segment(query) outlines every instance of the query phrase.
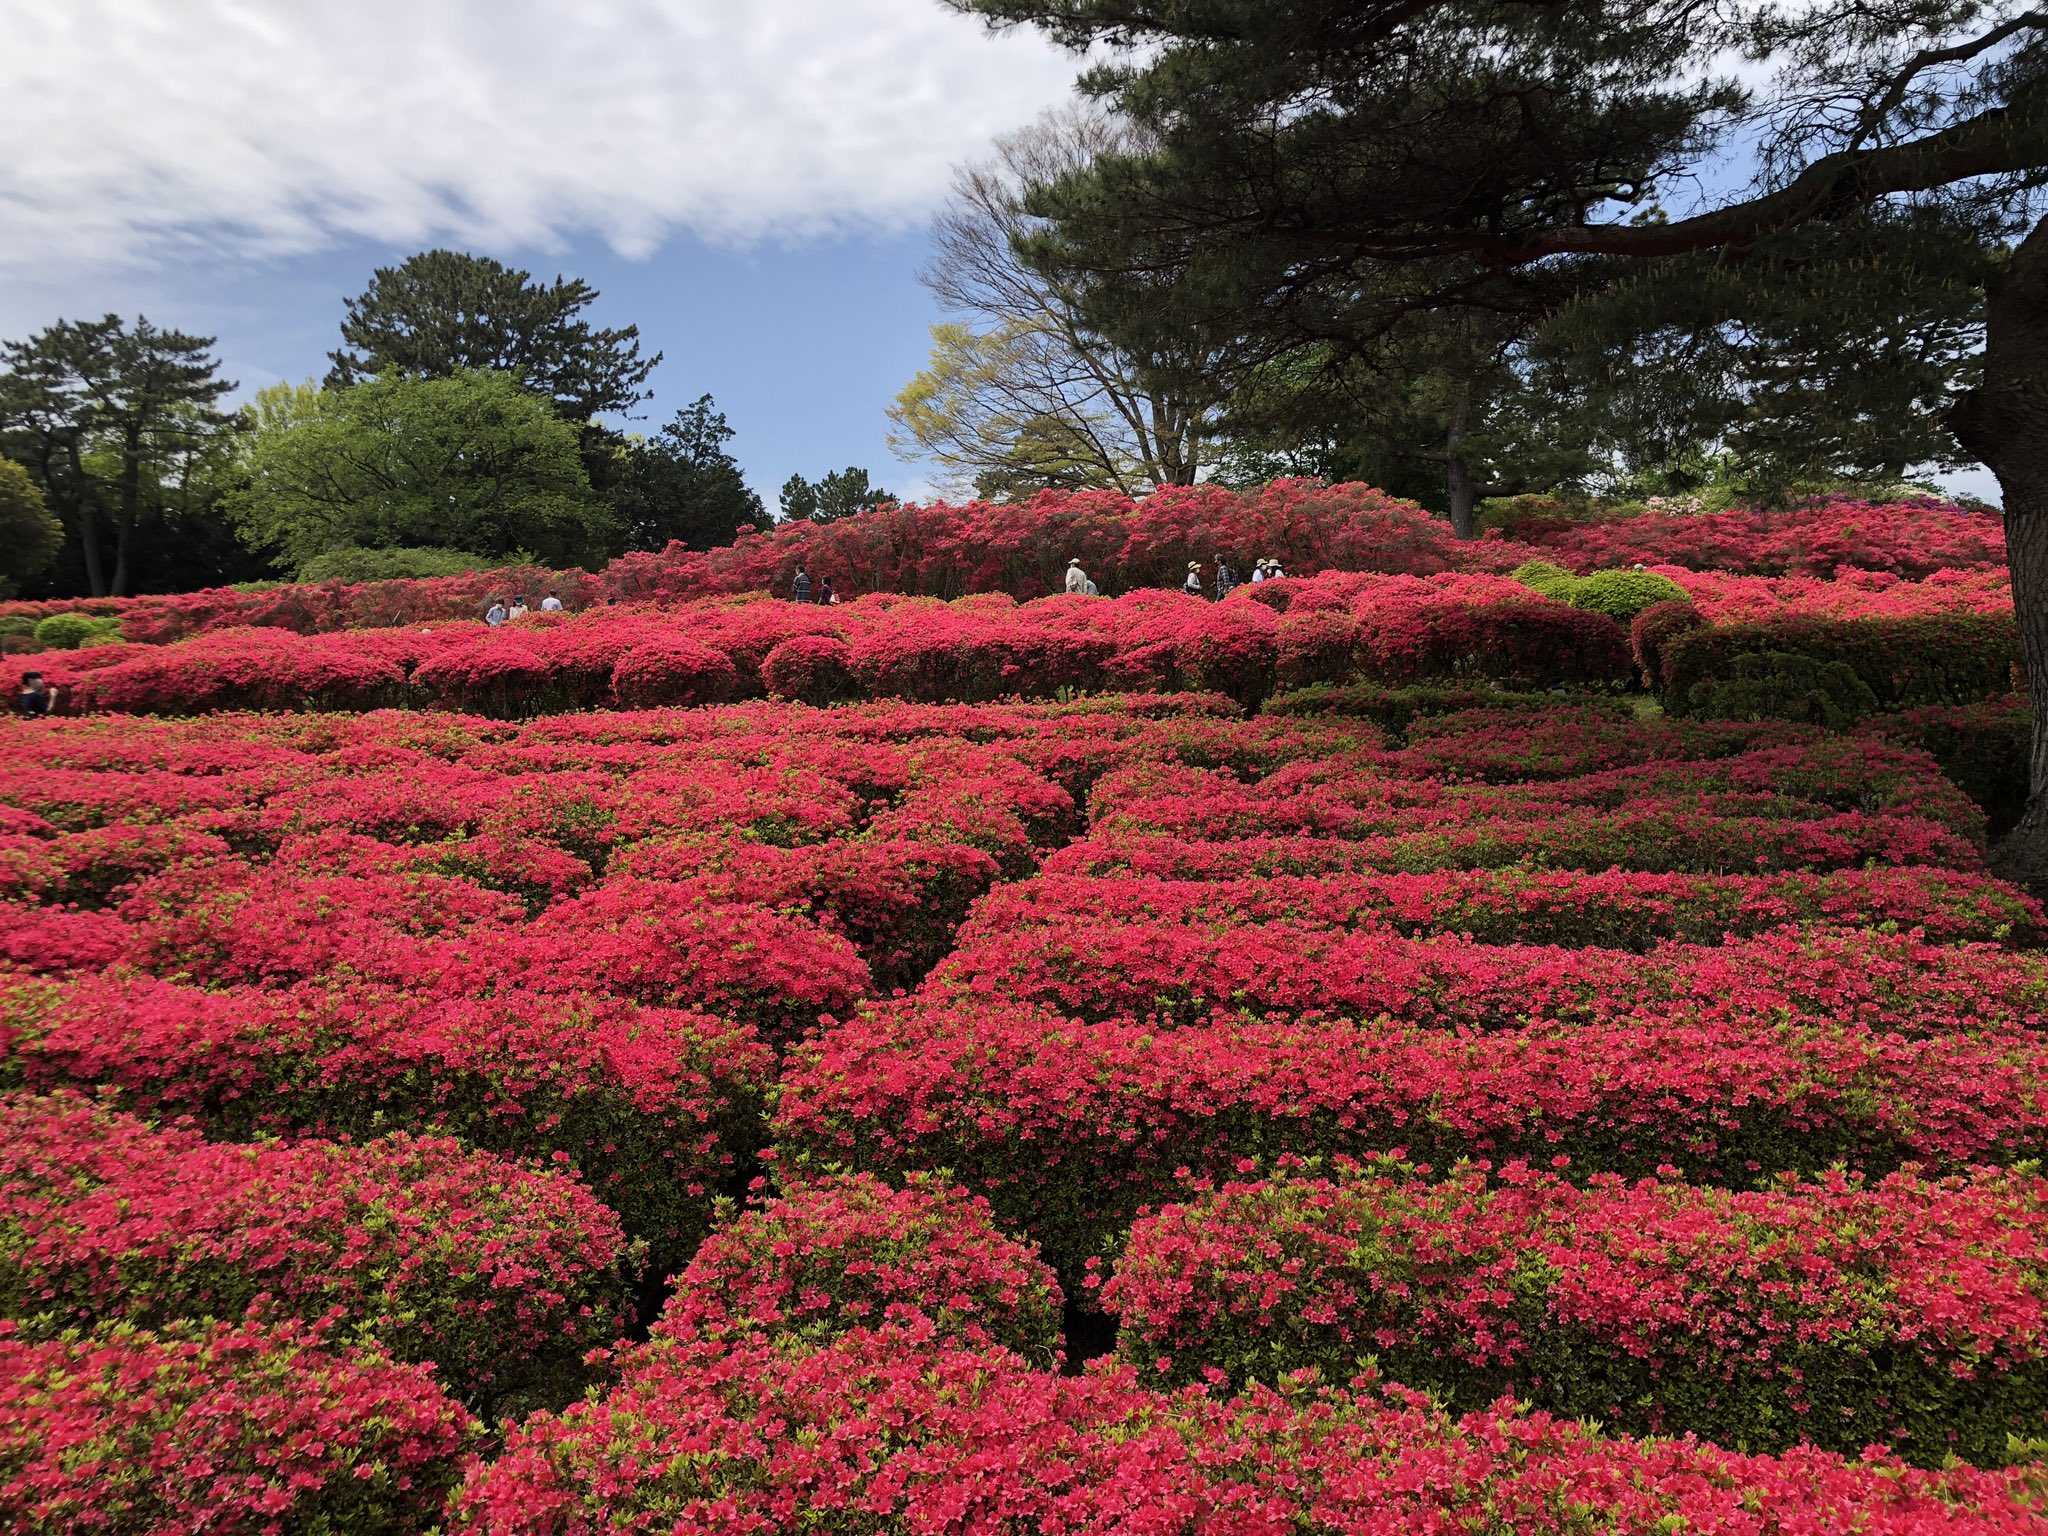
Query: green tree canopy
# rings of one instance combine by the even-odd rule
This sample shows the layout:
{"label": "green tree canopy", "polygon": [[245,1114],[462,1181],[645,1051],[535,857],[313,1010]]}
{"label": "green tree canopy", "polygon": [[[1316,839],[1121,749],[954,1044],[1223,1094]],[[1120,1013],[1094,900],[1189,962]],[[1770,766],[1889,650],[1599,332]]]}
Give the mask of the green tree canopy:
{"label": "green tree canopy", "polygon": [[112,313],[95,322],[59,322],[23,341],[0,343],[0,445],[28,469],[47,503],[76,544],[84,581],[93,596],[131,592],[143,560],[159,566],[178,543],[204,539],[206,524],[218,525],[212,476],[238,420],[217,407],[235,383],[219,377],[212,339],[160,328],[140,316],[133,325]]}
{"label": "green tree canopy", "polygon": [[251,545],[274,549],[295,569],[331,550],[429,546],[493,558],[526,553],[553,564],[601,561],[616,545],[619,528],[608,508],[594,495],[580,465],[576,431],[505,373],[468,369],[445,378],[385,377],[325,393],[311,412],[289,412],[251,435],[243,462],[244,479],[229,498],[229,511]]}
{"label": "green tree canopy", "polygon": [[645,382],[662,356],[640,357],[638,327],[599,328],[583,314],[601,295],[585,281],[559,276],[547,284],[487,257],[440,249],[418,253],[396,267],[377,268],[366,291],[345,301],[341,347],[330,354],[329,385],[341,387],[389,374],[440,379],[471,369],[508,373],[521,387],[550,401],[563,419],[579,425],[602,413],[624,413],[646,398]]}
{"label": "green tree canopy", "polygon": [[696,550],[731,544],[738,528],[765,529],[772,525],[759,496],[747,486],[738,464],[724,446],[735,434],[708,393],[680,411],[652,437],[624,442],[617,450],[620,460],[611,477],[611,501],[623,524],[626,548],[652,550],[665,547],[672,539]]}
{"label": "green tree canopy", "polygon": [[779,492],[780,515],[783,521],[829,522],[869,510],[896,499],[889,491],[871,485],[868,471],[856,466],[828,473],[815,483],[800,474],[792,474]]}
{"label": "green tree canopy", "polygon": [[37,575],[54,563],[64,535],[61,525],[47,509],[41,491],[23,466],[0,457],[0,596],[12,595],[23,578]]}
{"label": "green tree canopy", "polygon": [[[1482,315],[1544,332],[1580,327],[1604,354],[1695,369],[1696,398],[1782,467],[1892,469],[1907,455],[1972,456],[1999,475],[2031,691],[2048,696],[2048,218],[2048,11],[2013,0],[1575,0],[945,0],[998,26],[1034,23],[1070,47],[1101,50],[1083,85],[1132,122],[1143,143],[1033,186],[1027,260],[1075,286],[1091,324],[1133,346],[1156,334],[1236,332],[1250,357],[1324,342],[1345,356],[1366,353],[1418,316]],[[2048,885],[2048,710],[2036,715],[2034,801],[2000,857],[2005,870]]]}

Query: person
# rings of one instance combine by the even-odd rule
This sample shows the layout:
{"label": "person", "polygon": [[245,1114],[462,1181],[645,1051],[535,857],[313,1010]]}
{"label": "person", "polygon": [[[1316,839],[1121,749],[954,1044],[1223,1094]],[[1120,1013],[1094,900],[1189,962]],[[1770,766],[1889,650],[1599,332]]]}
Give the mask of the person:
{"label": "person", "polygon": [[1267,565],[1267,581],[1280,579],[1285,575],[1278,560],[1268,560]]}
{"label": "person", "polygon": [[529,609],[523,594],[514,597],[512,604],[508,611],[508,618],[517,620],[528,615]]}
{"label": "person", "polygon": [[1092,585],[1085,573],[1078,558],[1070,558],[1065,575],[1065,591],[1069,594],[1085,594]]}
{"label": "person", "polygon": [[485,623],[494,628],[506,623],[509,616],[503,598],[494,598],[484,614]]}
{"label": "person", "polygon": [[1187,595],[1198,597],[1202,596],[1202,585],[1199,562],[1190,561],[1187,568],[1187,573],[1182,589]]}
{"label": "person", "polygon": [[55,690],[48,685],[42,673],[32,670],[22,674],[20,687],[13,700],[14,713],[24,717],[38,717],[50,715],[55,702]]}
{"label": "person", "polygon": [[562,611],[564,605],[557,594],[551,591],[544,596],[539,609],[545,613]]}
{"label": "person", "polygon": [[822,577],[820,581],[818,592],[818,602],[822,605],[835,605],[838,600],[829,577]]}
{"label": "person", "polygon": [[1215,595],[1219,601],[1227,597],[1237,584],[1234,572],[1223,557],[1219,556],[1216,558]]}
{"label": "person", "polygon": [[1099,589],[1096,583],[1091,579],[1086,582],[1085,595],[1091,597],[1099,596]]}
{"label": "person", "polygon": [[811,600],[811,580],[804,566],[800,563],[796,568],[792,586],[792,599],[799,604],[808,604]]}
{"label": "person", "polygon": [[1256,563],[1251,578],[1252,584],[1262,584],[1267,578],[1267,569],[1269,562],[1265,557],[1261,557]]}

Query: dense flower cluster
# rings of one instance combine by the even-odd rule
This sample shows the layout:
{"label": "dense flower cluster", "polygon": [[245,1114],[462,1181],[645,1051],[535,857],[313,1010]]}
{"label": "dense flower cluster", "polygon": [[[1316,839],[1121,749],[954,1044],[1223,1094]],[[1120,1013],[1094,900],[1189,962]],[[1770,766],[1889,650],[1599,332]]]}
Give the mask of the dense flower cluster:
{"label": "dense flower cluster", "polygon": [[1846,569],[1914,578],[1942,572],[2001,569],[2007,560],[2003,526],[1995,511],[1974,511],[1932,497],[1883,503],[1830,497],[1778,509],[1736,508],[1716,513],[1646,514],[1550,530],[1522,528],[1518,534],[1573,568],[1585,571],[1641,563],[1763,576],[1830,576]]}
{"label": "dense flower cluster", "polygon": [[302,1324],[173,1324],[153,1332],[117,1326],[40,1342],[0,1333],[0,1523],[17,1536],[71,1536],[86,1531],[149,1532],[153,1536],[265,1536],[282,1531],[401,1536],[427,1528],[480,1436],[475,1421],[441,1391],[424,1367],[395,1364],[361,1348],[335,1348]]}
{"label": "dense flower cluster", "polygon": [[[584,1533],[829,1528],[1312,1531],[2002,1531],[2040,1528],[2038,1476],[1842,1460],[1794,1440],[1994,1463],[2043,1426],[2034,1160],[2048,1154],[2048,913],[1984,870],[1985,811],[1938,768],[1991,724],[1951,710],[1843,736],[1783,720],[1644,718],[1614,694],[1536,690],[1637,665],[1620,627],[1483,570],[1284,579],[1229,598],[875,598],[834,608],[729,600],[456,630],[264,635],[254,646],[322,648],[378,676],[345,712],[185,713],[235,699],[176,669],[230,634],[155,648],[98,672],[138,710],[0,727],[0,1089],[8,1093],[0,1167],[0,1308],[38,1336],[116,1316],[153,1328],[339,1326],[413,1366],[310,1341],[305,1415],[380,1410],[334,1372],[440,1368],[448,1387],[505,1418],[440,1517],[428,1507],[468,1442],[462,1420],[335,1517],[320,1449],[281,1493],[261,1452],[286,1410],[223,1386],[207,1471],[190,1454],[161,1482],[173,1502],[223,1468],[257,1501],[304,1495],[308,1528]],[[0,1487],[26,1476],[45,1523],[99,1516],[77,1461],[27,1462],[0,1436]],[[153,1432],[167,1414],[138,1366],[103,1393],[104,1447]],[[1621,1427],[1722,1441],[1617,1440],[1494,1403],[1502,1391]],[[1059,1373],[1109,1341],[1100,1288],[1123,1255],[1124,1362]],[[1471,1416],[1351,1374],[1366,1354]],[[395,674],[400,691],[490,713],[370,709]],[[349,1437],[381,1469],[401,1410]],[[734,699],[767,689],[839,705]],[[1245,711],[1280,687],[1298,707]]]}
{"label": "dense flower cluster", "polygon": [[1871,1184],[1839,1173],[1748,1192],[1598,1175],[1584,1187],[1522,1165],[1457,1168],[1442,1180],[1400,1165],[1367,1165],[1323,1176],[1229,1183],[1140,1219],[1102,1297],[1123,1324],[1118,1347],[1127,1358],[1188,1378],[1213,1369],[1242,1382],[1313,1365],[1342,1380],[1369,1354],[1392,1376],[1477,1408],[1506,1392],[1557,1412],[1648,1433],[1684,1428],[1728,1444],[1777,1451],[1804,1439],[1847,1452],[1884,1440],[1929,1463],[1955,1452],[1978,1462],[2003,1456],[2008,1433],[2031,1434],[2048,1399],[2048,1184],[2031,1174],[1993,1173],[1933,1180],[1905,1171]]}
{"label": "dense flower cluster", "polygon": [[400,1359],[435,1362],[452,1385],[470,1394],[497,1395],[611,1337],[623,1320],[622,1276],[635,1266],[615,1215],[575,1182],[443,1140],[396,1135],[357,1146],[318,1141],[225,1146],[59,1095],[0,1100],[0,1315],[73,1325],[115,1316],[146,1325],[186,1317],[237,1318],[264,1301],[314,1321],[334,1311],[373,1334]]}
{"label": "dense flower cluster", "polygon": [[723,1224],[678,1277],[675,1295],[653,1329],[655,1338],[712,1338],[763,1330],[814,1343],[911,1313],[921,1314],[949,1337],[1000,1344],[1047,1365],[1059,1361],[1060,1291],[1050,1272],[1033,1252],[995,1230],[986,1202],[933,1175],[913,1172],[899,1189],[866,1175],[834,1175],[799,1182],[783,1196],[752,1207]]}
{"label": "dense flower cluster", "polygon": [[1032,1370],[1003,1349],[949,1343],[926,1325],[852,1332],[823,1350],[791,1353],[771,1345],[654,1349],[604,1398],[522,1423],[498,1460],[472,1474],[452,1503],[452,1529],[468,1536],[706,1536],[819,1528],[933,1532],[1060,1531],[1086,1536],[1141,1530],[1167,1536],[1264,1536],[1477,1530],[1543,1536],[1589,1531],[1695,1531],[1762,1536],[1853,1529],[1869,1536],[1977,1536],[2039,1529],[2025,1477],[1963,1468],[1937,1473],[1807,1451],[1784,1459],[1741,1455],[1694,1443],[1610,1441],[1579,1425],[1502,1406],[1457,1421],[1402,1391],[1256,1390],[1235,1398],[1153,1391],[1128,1369],[1070,1378]]}

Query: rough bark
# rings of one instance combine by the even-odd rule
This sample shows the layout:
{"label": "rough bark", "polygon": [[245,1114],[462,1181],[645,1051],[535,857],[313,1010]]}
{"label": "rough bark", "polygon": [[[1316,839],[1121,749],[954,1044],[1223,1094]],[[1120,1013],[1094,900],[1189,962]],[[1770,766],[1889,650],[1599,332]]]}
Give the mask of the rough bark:
{"label": "rough bark", "polygon": [[2016,249],[2006,270],[1988,297],[1983,379],[1978,387],[1958,405],[1951,423],[1962,444],[1995,472],[2002,490],[2014,604],[2024,656],[2027,690],[2035,705],[2030,757],[2030,797],[2021,821],[1993,852],[1993,867],[2008,878],[2048,892],[2048,707],[2048,581],[2048,219],[2044,219]]}

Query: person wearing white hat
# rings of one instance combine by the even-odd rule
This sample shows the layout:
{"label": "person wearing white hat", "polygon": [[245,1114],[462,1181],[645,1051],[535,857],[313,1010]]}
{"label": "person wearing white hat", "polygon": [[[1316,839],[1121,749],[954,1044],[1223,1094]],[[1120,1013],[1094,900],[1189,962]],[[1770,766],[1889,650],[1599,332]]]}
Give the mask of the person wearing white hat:
{"label": "person wearing white hat", "polygon": [[1202,595],[1203,586],[1200,572],[1201,568],[1199,561],[1189,561],[1182,590],[1187,594],[1198,598]]}
{"label": "person wearing white hat", "polygon": [[1086,594],[1090,587],[1090,582],[1077,557],[1070,559],[1065,575],[1065,591],[1069,594]]}

